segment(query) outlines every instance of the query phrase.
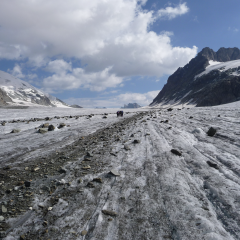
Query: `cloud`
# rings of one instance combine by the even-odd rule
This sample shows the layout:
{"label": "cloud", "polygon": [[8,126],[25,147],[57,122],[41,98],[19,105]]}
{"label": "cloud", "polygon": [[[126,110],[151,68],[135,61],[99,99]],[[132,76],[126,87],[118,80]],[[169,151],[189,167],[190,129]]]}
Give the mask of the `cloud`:
{"label": "cloud", "polygon": [[181,2],[178,6],[174,7],[167,7],[164,9],[162,9],[158,10],[158,17],[161,18],[169,19],[170,20],[187,13],[188,11],[189,13],[189,8],[187,6],[186,2],[182,3]]}
{"label": "cloud", "polygon": [[112,73],[110,73],[111,67],[105,68],[104,70],[97,72],[93,72],[91,73],[87,72],[82,68],[72,68],[70,63],[68,63],[62,60],[56,60],[48,63],[47,70],[52,72],[56,72],[56,73],[48,77],[43,80],[43,89],[47,92],[51,92],[55,90],[63,90],[76,89],[81,87],[90,89],[92,91],[102,91],[108,88],[119,86],[122,82],[124,78],[118,77]]}
{"label": "cloud", "polygon": [[131,103],[137,103],[141,105],[141,106],[145,106],[149,105],[159,92],[159,90],[155,91],[151,91],[146,93],[129,93],[121,94],[111,98],[75,98],[65,99],[64,101],[69,104],[77,104],[84,107],[109,107],[107,108],[116,107],[123,107],[125,103],[126,104]]}
{"label": "cloud", "polygon": [[235,32],[235,33],[239,32],[239,29],[234,27],[229,27],[228,30],[231,31]]}
{"label": "cloud", "polygon": [[[157,12],[142,9],[142,5],[146,4],[146,0],[120,0],[116,1],[108,0],[53,0],[49,1],[15,0],[1,0],[0,17],[1,26],[0,31],[0,58],[4,58],[21,60],[25,58],[34,66],[55,73],[50,77],[44,80],[44,87],[48,86],[49,90],[56,88],[70,88],[83,87],[98,91],[111,87],[116,87],[126,78],[133,76],[155,76],[160,77],[165,74],[172,74],[179,66],[183,66],[197,54],[197,47],[190,48],[177,46],[173,47],[171,43],[171,35],[167,31],[159,33],[148,30],[152,24],[162,18],[171,19],[190,11],[185,2],[175,7],[168,7]],[[81,64],[78,68],[72,69],[71,59],[80,60]],[[59,85],[54,86],[55,82]]]}
{"label": "cloud", "polygon": [[22,71],[21,67],[17,64],[16,63],[13,69],[13,70],[8,69],[8,73],[9,72],[14,76],[18,78],[24,78],[25,76],[22,72]]}

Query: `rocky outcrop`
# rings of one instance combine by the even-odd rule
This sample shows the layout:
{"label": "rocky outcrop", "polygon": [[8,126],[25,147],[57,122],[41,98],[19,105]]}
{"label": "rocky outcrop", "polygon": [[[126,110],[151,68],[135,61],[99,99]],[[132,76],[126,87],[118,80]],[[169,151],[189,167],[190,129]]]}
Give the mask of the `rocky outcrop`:
{"label": "rocky outcrop", "polygon": [[151,106],[158,104],[162,104],[162,105],[174,103],[181,104],[193,104],[197,106],[210,106],[228,103],[240,100],[240,76],[233,75],[232,72],[240,70],[240,68],[230,69],[226,71],[214,70],[200,77],[196,78],[196,76],[204,71],[209,64],[209,60],[221,62],[231,61],[240,59],[240,50],[237,48],[221,48],[216,52],[209,48],[204,48],[201,52],[186,65],[177,69],[177,71],[169,77],[167,83],[150,105]]}
{"label": "rocky outcrop", "polygon": [[5,91],[0,88],[0,106],[5,106],[9,104],[6,102],[12,102],[11,98],[7,95]]}
{"label": "rocky outcrop", "polygon": [[140,108],[141,106],[139,104],[135,103],[130,103],[126,105],[126,104],[123,105],[125,106],[121,108]]}

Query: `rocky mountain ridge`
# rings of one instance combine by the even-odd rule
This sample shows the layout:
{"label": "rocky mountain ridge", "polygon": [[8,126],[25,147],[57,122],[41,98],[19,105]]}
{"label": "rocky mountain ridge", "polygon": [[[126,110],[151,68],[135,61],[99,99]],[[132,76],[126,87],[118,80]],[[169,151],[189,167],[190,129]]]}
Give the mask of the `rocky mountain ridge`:
{"label": "rocky mountain ridge", "polygon": [[135,103],[130,103],[128,104],[124,104],[124,107],[121,108],[140,108],[141,106],[139,104]]}
{"label": "rocky mountain ridge", "polygon": [[[240,59],[240,50],[237,48],[221,48],[216,52],[207,47],[202,50],[201,52],[186,65],[177,69],[178,70],[169,77],[167,83],[149,106],[164,105],[176,105],[187,104],[197,106],[211,106],[229,103],[240,100],[240,61],[236,68],[236,65],[234,61]],[[231,68],[221,65],[222,62],[227,62],[225,63],[231,66],[230,60],[235,67]],[[204,71],[212,65],[216,64],[215,68],[209,72]],[[201,73],[207,73],[202,75]],[[195,76],[199,75],[199,77]]]}
{"label": "rocky mountain ridge", "polygon": [[34,87],[28,83],[13,76],[5,72],[1,71],[0,72],[0,106],[38,106],[40,105],[54,107],[70,107],[70,106],[59,99],[49,94],[44,93],[38,89]]}

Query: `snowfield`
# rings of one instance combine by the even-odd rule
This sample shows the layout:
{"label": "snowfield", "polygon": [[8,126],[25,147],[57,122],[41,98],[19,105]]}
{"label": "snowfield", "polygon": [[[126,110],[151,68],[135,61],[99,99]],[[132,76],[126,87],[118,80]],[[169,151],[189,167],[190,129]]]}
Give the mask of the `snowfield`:
{"label": "snowfield", "polygon": [[[211,60],[210,59],[209,64],[206,68],[206,70],[199,74],[195,76],[195,79],[202,76],[207,74],[214,70],[218,70],[222,72],[224,72],[230,69],[239,68],[240,66],[240,60],[236,60],[225,62],[216,62]],[[231,74],[236,76],[240,76],[240,69],[235,70],[237,71],[231,73]]]}
{"label": "snowfield", "polygon": [[[240,114],[239,105],[235,104],[214,107],[174,109],[170,112],[166,109],[128,109],[123,118],[116,118],[116,109],[70,109],[52,108],[0,109],[0,122],[6,124],[0,125],[0,153],[1,167],[0,172],[1,196],[0,233],[3,239],[10,240],[21,239],[61,239],[124,240],[140,239],[223,240],[240,239]],[[48,122],[56,127],[61,123],[67,124],[62,128],[42,134],[37,132],[40,125]],[[210,127],[216,128],[217,132],[212,138],[206,134]],[[13,129],[22,129],[17,133],[10,133]],[[178,155],[171,152],[173,148]],[[50,120],[42,120],[48,116]]]}

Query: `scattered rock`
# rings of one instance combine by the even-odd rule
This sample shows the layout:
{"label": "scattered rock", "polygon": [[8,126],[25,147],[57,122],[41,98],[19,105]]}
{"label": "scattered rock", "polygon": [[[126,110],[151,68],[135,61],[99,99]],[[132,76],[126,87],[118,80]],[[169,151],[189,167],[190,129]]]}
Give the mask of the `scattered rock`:
{"label": "scattered rock", "polygon": [[172,111],[173,109],[172,108],[168,108],[167,111]]}
{"label": "scattered rock", "polygon": [[134,137],[134,134],[131,134],[130,137]]}
{"label": "scattered rock", "polygon": [[44,123],[46,124],[42,124],[41,127],[42,128],[48,128],[49,127],[49,123]]}
{"label": "scattered rock", "polygon": [[191,117],[190,115],[189,119],[193,119],[192,115]]}
{"label": "scattered rock", "polygon": [[212,161],[207,161],[207,164],[211,167],[216,168],[214,169],[219,169],[218,165],[214,163],[210,162]]}
{"label": "scattered rock", "polygon": [[58,127],[58,129],[62,128],[67,125],[64,123],[60,123]]}
{"label": "scattered rock", "polygon": [[140,140],[135,139],[133,142],[135,144],[140,143]]}
{"label": "scattered rock", "polygon": [[22,130],[18,129],[14,129],[10,132],[13,133],[18,133]]}
{"label": "scattered rock", "polygon": [[83,166],[82,168],[83,170],[90,169],[92,168],[88,165],[87,166]]}
{"label": "scattered rock", "polygon": [[42,134],[49,132],[48,131],[48,129],[44,128],[41,128],[37,131]]}
{"label": "scattered rock", "polygon": [[105,119],[108,117],[106,116],[101,117],[104,119]]}
{"label": "scattered rock", "polygon": [[125,151],[126,150],[130,150],[130,148],[126,143],[124,146]]}
{"label": "scattered rock", "polygon": [[20,240],[25,240],[25,238],[26,240],[25,235],[21,235],[20,238]]}
{"label": "scattered rock", "polygon": [[62,166],[59,170],[59,173],[66,173],[67,172],[66,169],[65,170]]}
{"label": "scattered rock", "polygon": [[3,204],[2,207],[2,213],[7,213],[7,209]]}
{"label": "scattered rock", "polygon": [[116,176],[120,176],[119,172],[113,169],[109,172],[113,175]]}
{"label": "scattered rock", "polygon": [[102,183],[103,182],[101,178],[94,178],[93,181],[96,182]]}
{"label": "scattered rock", "polygon": [[84,230],[81,232],[82,237],[83,236],[85,236],[86,235],[88,231]]}
{"label": "scattered rock", "polygon": [[216,134],[217,130],[215,129],[216,128],[210,127],[207,133],[207,135],[212,137],[213,136]]}
{"label": "scattered rock", "polygon": [[2,169],[4,170],[8,170],[12,167],[11,166],[7,166]]}
{"label": "scattered rock", "polygon": [[87,152],[86,156],[91,157],[93,157],[93,154],[89,152]]}
{"label": "scattered rock", "polygon": [[112,216],[113,217],[117,216],[117,213],[113,211],[107,210],[102,210],[102,213],[106,215]]}
{"label": "scattered rock", "polygon": [[0,216],[0,221],[4,221],[5,218],[2,216]]}
{"label": "scattered rock", "polygon": [[48,131],[52,131],[56,128],[52,125],[49,125],[48,130]]}
{"label": "scattered rock", "polygon": [[25,181],[24,183],[25,187],[30,187],[31,183],[30,181]]}
{"label": "scattered rock", "polygon": [[95,188],[95,186],[92,182],[88,182],[88,184],[86,186],[90,188]]}
{"label": "scattered rock", "polygon": [[175,149],[171,149],[171,152],[176,155],[179,156],[183,155],[182,154],[181,152]]}
{"label": "scattered rock", "polygon": [[220,115],[217,116],[220,117]]}

